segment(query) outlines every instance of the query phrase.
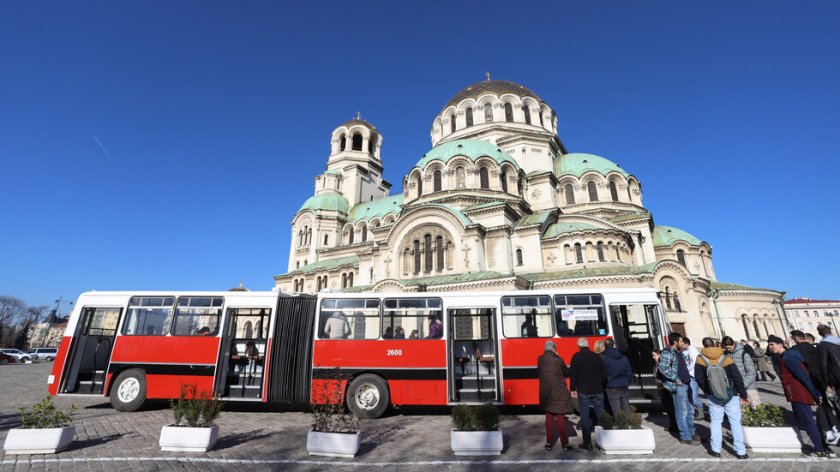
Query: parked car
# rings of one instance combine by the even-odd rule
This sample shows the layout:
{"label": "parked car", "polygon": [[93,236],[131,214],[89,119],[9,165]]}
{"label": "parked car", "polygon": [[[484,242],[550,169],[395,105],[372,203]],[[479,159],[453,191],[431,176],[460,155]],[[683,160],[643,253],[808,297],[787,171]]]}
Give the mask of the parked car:
{"label": "parked car", "polygon": [[50,361],[54,360],[57,354],[57,348],[42,347],[31,350],[29,352],[33,359],[45,360]]}
{"label": "parked car", "polygon": [[0,352],[11,356],[15,358],[17,362],[21,362],[30,361],[32,358],[32,356],[28,354],[17,349],[7,348],[3,348],[5,349],[0,349]]}
{"label": "parked car", "polygon": [[0,352],[0,365],[5,365],[10,363],[14,363],[16,362],[16,358],[10,355]]}

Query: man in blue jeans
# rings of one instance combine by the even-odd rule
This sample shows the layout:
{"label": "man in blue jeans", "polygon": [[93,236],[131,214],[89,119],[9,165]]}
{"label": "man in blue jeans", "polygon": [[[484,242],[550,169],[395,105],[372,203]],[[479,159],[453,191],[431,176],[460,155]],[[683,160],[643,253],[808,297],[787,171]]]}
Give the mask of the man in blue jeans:
{"label": "man in blue jeans", "polygon": [[606,368],[601,358],[589,349],[588,340],[584,337],[580,337],[577,343],[580,350],[572,356],[570,366],[570,385],[571,395],[579,400],[580,423],[583,439],[580,448],[592,451],[591,436],[592,424],[590,420],[590,408],[594,409],[596,422],[600,416],[604,406],[604,386],[607,376]]}
{"label": "man in blue jeans", "polygon": [[685,347],[682,341],[682,336],[678,333],[671,333],[668,338],[670,346],[663,350],[661,354],[658,373],[663,385],[673,396],[676,421],[679,432],[679,438],[681,443],[689,445],[695,445],[699,443],[699,436],[695,435],[694,420],[694,408],[689,396],[689,387],[691,380],[684,358],[678,350]]}

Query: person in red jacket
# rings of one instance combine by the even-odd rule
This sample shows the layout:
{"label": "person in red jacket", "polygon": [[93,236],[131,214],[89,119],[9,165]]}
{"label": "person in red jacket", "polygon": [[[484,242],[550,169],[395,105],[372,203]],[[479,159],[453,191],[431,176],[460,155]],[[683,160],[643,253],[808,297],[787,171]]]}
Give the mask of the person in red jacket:
{"label": "person in red jacket", "polygon": [[780,357],[778,371],[784,390],[786,398],[791,404],[793,412],[799,427],[807,433],[813,445],[812,455],[819,457],[827,457],[820,433],[814,420],[811,405],[821,405],[823,400],[819,392],[812,382],[805,366],[805,360],[800,352],[796,350],[786,350],[782,339],[771,335],[768,339],[768,345],[772,352]]}

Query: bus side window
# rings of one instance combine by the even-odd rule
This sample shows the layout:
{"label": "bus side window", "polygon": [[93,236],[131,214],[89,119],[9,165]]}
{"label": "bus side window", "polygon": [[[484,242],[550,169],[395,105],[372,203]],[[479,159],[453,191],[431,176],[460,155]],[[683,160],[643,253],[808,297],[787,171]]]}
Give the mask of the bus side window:
{"label": "bus side window", "polygon": [[168,334],[172,315],[172,310],[174,303],[174,297],[133,297],[129,302],[127,313],[126,320],[123,326],[123,335],[164,335]]}
{"label": "bus side window", "polygon": [[[417,340],[438,338],[442,336],[442,323],[441,298],[408,298],[404,299],[384,299],[383,330],[382,339],[398,339]],[[430,329],[434,329],[435,333],[430,333]],[[434,321],[430,318],[434,316]]]}
{"label": "bus side window", "polygon": [[172,331],[172,335],[179,336],[214,336],[218,334],[219,326],[224,299],[221,297],[181,297],[179,298],[174,318],[174,326]]}
{"label": "bus side window", "polygon": [[378,339],[380,335],[380,304],[378,299],[326,299],[322,301],[319,324],[319,338],[324,339]]}
{"label": "bus side window", "polygon": [[602,336],[607,335],[607,324],[605,311],[603,305],[603,299],[601,295],[594,294],[592,295],[558,295],[554,296],[555,308],[555,322],[558,336]]}
{"label": "bus side window", "polygon": [[502,324],[504,336],[508,338],[543,337],[550,337],[554,335],[550,297],[546,295],[537,295],[535,296],[518,296],[502,297]]}

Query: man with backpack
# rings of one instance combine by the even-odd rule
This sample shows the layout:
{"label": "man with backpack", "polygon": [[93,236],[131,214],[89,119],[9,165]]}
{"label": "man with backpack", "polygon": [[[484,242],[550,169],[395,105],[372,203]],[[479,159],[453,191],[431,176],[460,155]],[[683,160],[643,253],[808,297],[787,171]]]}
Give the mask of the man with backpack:
{"label": "man with backpack", "polygon": [[756,375],[756,368],[753,356],[747,351],[730,336],[724,336],[721,341],[723,347],[733,360],[743,380],[747,393],[751,408],[756,408],[761,402],[757,388]]}
{"label": "man with backpack", "polygon": [[741,424],[741,405],[748,404],[748,397],[742,376],[732,358],[725,355],[721,347],[715,347],[714,342],[711,338],[707,337],[702,340],[703,348],[695,363],[695,378],[699,386],[707,395],[710,420],[710,455],[719,458],[722,445],[722,427],[724,415],[728,418],[733,439],[737,459],[748,459],[743,438],[743,430]]}

